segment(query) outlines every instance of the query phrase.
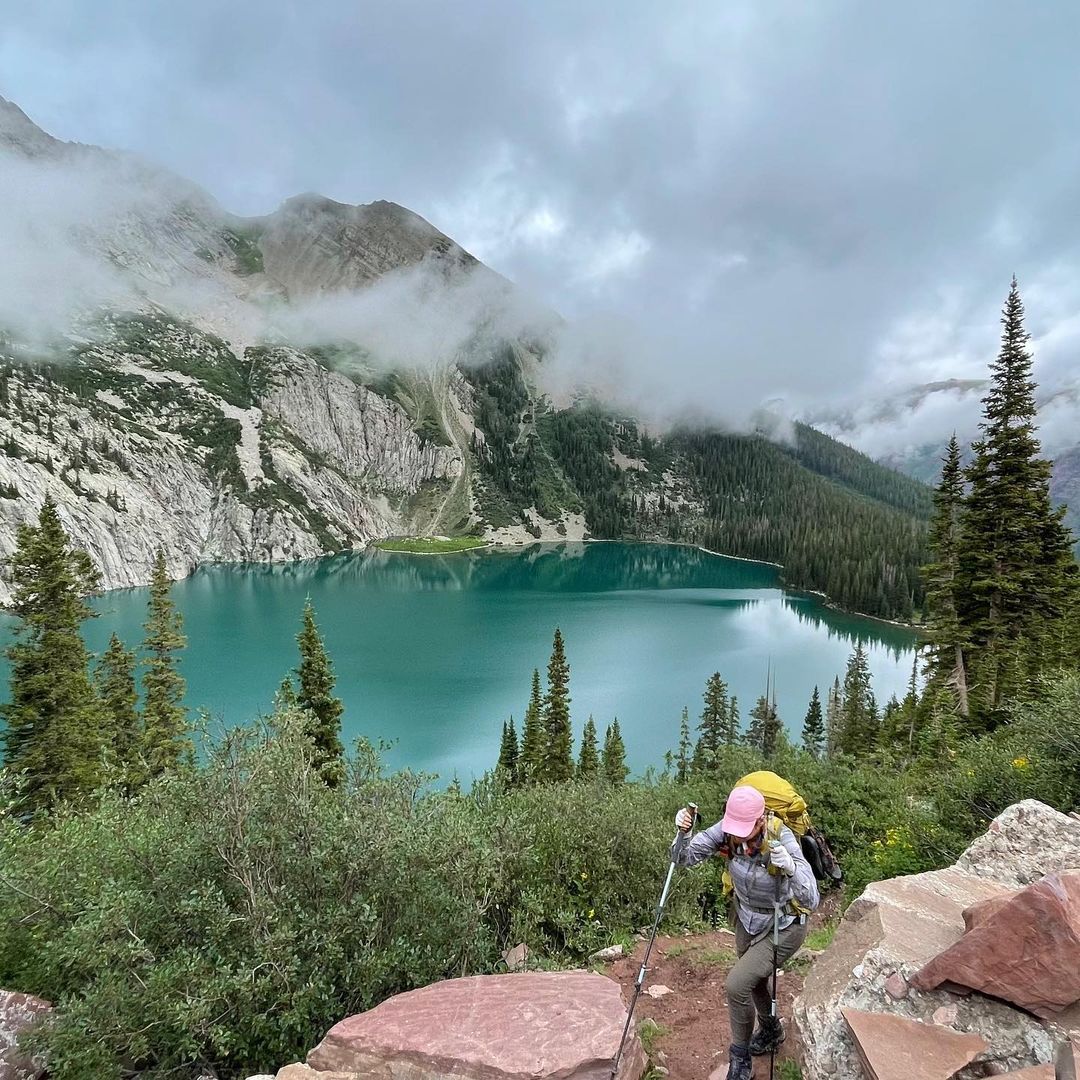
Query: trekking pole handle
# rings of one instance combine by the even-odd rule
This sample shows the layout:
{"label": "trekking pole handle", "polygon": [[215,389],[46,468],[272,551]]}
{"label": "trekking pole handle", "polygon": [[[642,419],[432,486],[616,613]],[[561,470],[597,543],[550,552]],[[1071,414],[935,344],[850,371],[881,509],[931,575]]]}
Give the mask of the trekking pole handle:
{"label": "trekking pole handle", "polygon": [[684,809],[689,812],[691,819],[690,826],[686,829],[679,828],[676,834],[676,841],[683,841],[687,839],[693,831],[695,825],[697,821],[698,815],[697,804],[692,803],[688,803]]}

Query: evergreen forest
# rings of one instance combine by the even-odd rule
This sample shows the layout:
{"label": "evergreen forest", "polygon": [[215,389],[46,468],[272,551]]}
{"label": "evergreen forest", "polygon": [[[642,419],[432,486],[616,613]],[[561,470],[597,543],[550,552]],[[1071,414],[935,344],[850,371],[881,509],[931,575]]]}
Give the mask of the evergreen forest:
{"label": "evergreen forest", "polygon": [[[482,472],[481,498],[485,519],[497,525],[518,520],[511,506],[534,506],[543,517],[557,518],[566,510],[583,513],[591,534],[599,538],[666,540],[693,543],[716,552],[780,564],[787,586],[821,592],[843,608],[879,617],[911,620],[923,606],[924,594],[919,568],[926,556],[926,534],[933,500],[929,489],[799,422],[783,442],[764,431],[741,434],[697,429],[678,430],[663,438],[652,438],[631,419],[617,417],[597,403],[583,400],[564,410],[530,394],[520,353],[508,346],[483,365],[464,369],[476,394],[476,420],[484,438],[474,435],[472,448]],[[620,467],[612,457],[613,448],[635,467]]]}

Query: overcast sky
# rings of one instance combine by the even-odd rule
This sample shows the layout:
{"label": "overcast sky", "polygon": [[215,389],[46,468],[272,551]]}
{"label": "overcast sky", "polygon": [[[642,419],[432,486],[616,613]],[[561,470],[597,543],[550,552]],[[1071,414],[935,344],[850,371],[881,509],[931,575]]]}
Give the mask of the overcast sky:
{"label": "overcast sky", "polygon": [[1014,271],[1022,284],[1044,384],[1076,377],[1080,356],[1080,7],[1070,0],[1018,4],[988,0],[917,2],[710,0],[699,3],[473,0],[367,3],[350,0],[188,0],[180,5],[128,0],[6,4],[0,38],[0,91],[57,137],[129,149],[196,180],[236,213],[263,214],[296,192],[317,191],[346,202],[392,199],[420,213],[492,266],[575,320],[622,326],[625,346],[656,386],[672,379],[745,404],[777,395],[794,407],[880,385],[982,375],[997,346],[997,314]]}

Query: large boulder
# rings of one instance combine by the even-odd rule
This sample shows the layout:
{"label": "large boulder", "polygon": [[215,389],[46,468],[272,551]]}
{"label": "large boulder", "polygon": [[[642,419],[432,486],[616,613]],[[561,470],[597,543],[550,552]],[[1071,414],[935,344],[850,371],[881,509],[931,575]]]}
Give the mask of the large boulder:
{"label": "large boulder", "polygon": [[42,999],[21,993],[0,990],[0,1080],[35,1080],[44,1074],[44,1064],[41,1060],[29,1057],[18,1049],[18,1039],[52,1008],[50,1003]]}
{"label": "large boulder", "polygon": [[1005,1000],[1047,1019],[1080,1000],[1080,870],[1047,876],[1008,897],[986,901],[964,912],[966,933],[913,976],[912,985],[926,991],[943,985],[977,991]]}
{"label": "large boulder", "polygon": [[1080,822],[1031,800],[1006,809],[951,868],[874,883],[848,909],[829,948],[815,962],[793,1007],[803,1046],[804,1070],[808,1080],[847,1079],[864,1075],[840,1008],[891,1014],[943,1026],[982,1037],[988,1045],[975,1058],[975,1067],[1007,1070],[1051,1062],[1056,1040],[1080,1036],[1080,1007],[1071,1007],[1045,1023],[1003,1002],[977,994],[959,997],[943,989],[921,990],[911,985],[916,973],[960,939],[965,931],[964,911],[983,902],[1009,898],[1019,888],[1053,871],[1080,866]]}
{"label": "large boulder", "polygon": [[[531,1080],[608,1080],[626,1018],[626,1009],[617,983],[591,972],[575,971],[480,976],[448,980],[395,996],[375,1008],[342,1021],[308,1055],[307,1064],[316,1074],[337,1073],[369,1080]],[[631,1030],[624,1049],[617,1080],[637,1080],[645,1070],[645,1054],[635,1033]]]}

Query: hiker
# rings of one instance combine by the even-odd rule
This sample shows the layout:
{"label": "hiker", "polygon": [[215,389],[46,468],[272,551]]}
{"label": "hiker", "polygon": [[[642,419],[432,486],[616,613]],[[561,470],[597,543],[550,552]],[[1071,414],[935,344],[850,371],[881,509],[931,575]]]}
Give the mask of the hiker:
{"label": "hiker", "polygon": [[[818,906],[819,896],[816,879],[793,832],[777,818],[769,820],[763,795],[751,786],[736,786],[729,795],[722,820],[686,841],[684,835],[676,840],[672,856],[680,866],[693,866],[716,854],[727,858],[736,909],[735,930],[737,961],[727,976],[726,991],[731,1027],[728,1080],[751,1080],[753,1056],[773,1053],[786,1037],[780,1019],[771,1015],[770,979],[776,967],[790,959],[802,944],[807,932],[806,914]],[[694,825],[692,813],[684,807],[676,816],[676,825],[683,835]],[[774,901],[780,903],[779,942],[774,959],[773,942]],[[754,1032],[755,1011],[760,1025]]]}

